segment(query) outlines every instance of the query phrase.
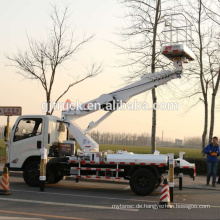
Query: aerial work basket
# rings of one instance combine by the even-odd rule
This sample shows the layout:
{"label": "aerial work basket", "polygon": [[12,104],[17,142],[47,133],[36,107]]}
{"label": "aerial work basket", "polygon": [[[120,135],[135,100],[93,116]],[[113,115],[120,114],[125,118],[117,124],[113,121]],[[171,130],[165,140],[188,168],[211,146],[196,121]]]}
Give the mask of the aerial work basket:
{"label": "aerial work basket", "polygon": [[183,44],[178,44],[180,45],[176,45],[164,46],[162,47],[161,52],[164,56],[173,61],[176,58],[180,57],[180,58],[184,57],[188,60],[191,61],[195,60],[195,56],[193,52],[185,45]]}

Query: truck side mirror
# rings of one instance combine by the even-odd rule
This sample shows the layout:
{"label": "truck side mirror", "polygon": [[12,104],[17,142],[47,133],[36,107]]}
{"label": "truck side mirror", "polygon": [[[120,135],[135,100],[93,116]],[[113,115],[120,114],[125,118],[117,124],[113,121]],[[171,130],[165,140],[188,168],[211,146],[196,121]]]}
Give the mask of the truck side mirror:
{"label": "truck side mirror", "polygon": [[5,126],[4,129],[4,136],[6,142],[7,134],[7,126]]}

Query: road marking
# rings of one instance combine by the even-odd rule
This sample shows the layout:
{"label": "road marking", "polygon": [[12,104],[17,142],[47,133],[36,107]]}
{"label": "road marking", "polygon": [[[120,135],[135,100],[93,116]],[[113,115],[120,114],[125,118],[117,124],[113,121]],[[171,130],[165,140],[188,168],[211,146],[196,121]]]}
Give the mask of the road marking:
{"label": "road marking", "polygon": [[[77,197],[94,198],[106,199],[115,200],[123,200],[128,201],[145,202],[149,202],[157,204],[159,200],[155,201],[147,200],[128,199],[117,198],[113,197],[109,197],[93,196],[80,195],[72,194],[59,193],[49,192],[42,192],[32,191],[28,190],[30,191],[18,190],[11,190],[10,188],[10,191],[14,191],[30,193],[38,193],[42,194],[57,195],[66,196]],[[220,208],[220,206],[214,206],[210,205],[210,207],[215,208]],[[188,203],[172,203],[175,204],[184,204],[182,205],[190,204]],[[192,204],[190,203],[192,205],[200,205],[198,204]],[[185,200],[184,197],[183,200]],[[175,196],[177,196],[176,194]],[[179,194],[178,196],[180,196]],[[126,210],[128,210],[127,208]]]}
{"label": "road marking", "polygon": [[57,195],[65,196],[78,197],[93,198],[103,199],[118,200],[132,201],[143,202],[155,202],[157,203],[158,201],[143,200],[133,199],[126,199],[120,198],[110,197],[94,196],[81,195],[71,194],[60,193],[48,192],[47,192],[29,191],[31,190],[27,191],[23,190],[13,190],[15,189],[11,190],[10,188],[10,191],[16,191],[20,192],[33,193],[42,194]]}
{"label": "road marking", "polygon": [[[82,220],[86,220],[85,218],[83,219],[84,218],[70,217],[63,216],[49,215],[44,214],[32,213],[24,212],[10,211],[0,210],[1,213],[8,213],[13,214],[26,215],[35,216],[48,217],[52,218],[67,219]],[[13,219],[15,218],[11,218],[9,219]],[[19,219],[21,219],[20,217]],[[22,219],[24,219],[23,217]],[[31,219],[33,219],[32,217]]]}
{"label": "road marking", "polygon": [[[30,203],[44,204],[49,205],[67,206],[71,207],[86,208],[100,209],[111,210],[115,210],[112,207],[104,206],[86,205],[82,204],[63,203],[55,202],[43,201],[31,200],[17,199],[11,198],[13,199],[7,198],[0,198],[0,200],[7,201],[19,202]],[[116,210],[131,211],[140,211],[137,209],[118,209]]]}
{"label": "road marking", "polygon": [[[98,206],[74,204],[64,203],[60,203],[48,202],[42,201],[30,200],[14,199],[0,198],[0,200],[11,201],[29,202],[29,203],[33,202],[34,203],[44,204],[55,205],[62,205],[67,206],[88,208],[103,209],[108,209],[112,210],[112,208],[110,207]],[[90,196],[78,195],[74,195],[58,193],[39,192],[31,191],[15,190],[11,190],[14,191],[29,192],[33,193],[50,194],[60,195],[71,196],[89,197],[96,198],[101,198],[114,199],[130,201],[147,202],[153,202],[158,203],[158,201],[140,200],[128,199],[114,198],[104,197]],[[201,204],[200,204],[182,203],[172,203],[172,205],[179,204],[186,205],[188,204],[193,205],[203,205]],[[132,211],[139,211],[139,209],[117,209],[115,210]],[[220,206],[218,206],[210,205],[210,208],[220,208]]]}
{"label": "road marking", "polygon": [[0,219],[7,220],[43,220],[45,219],[39,218],[31,218],[17,217],[10,217],[2,216],[4,217],[0,217]]}

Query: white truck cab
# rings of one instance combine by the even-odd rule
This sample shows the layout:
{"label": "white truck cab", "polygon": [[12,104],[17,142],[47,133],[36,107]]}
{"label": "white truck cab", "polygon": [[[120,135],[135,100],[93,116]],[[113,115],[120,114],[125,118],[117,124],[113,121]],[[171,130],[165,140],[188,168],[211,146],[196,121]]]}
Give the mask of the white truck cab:
{"label": "white truck cab", "polygon": [[8,163],[10,164],[10,168],[13,169],[21,170],[25,163],[27,159],[35,158],[40,157],[40,148],[48,148],[54,143],[61,143],[68,138],[66,126],[64,126],[62,122],[59,122],[60,119],[58,117],[49,115],[25,115],[19,117],[16,121],[10,134],[9,140],[7,144],[8,146]]}

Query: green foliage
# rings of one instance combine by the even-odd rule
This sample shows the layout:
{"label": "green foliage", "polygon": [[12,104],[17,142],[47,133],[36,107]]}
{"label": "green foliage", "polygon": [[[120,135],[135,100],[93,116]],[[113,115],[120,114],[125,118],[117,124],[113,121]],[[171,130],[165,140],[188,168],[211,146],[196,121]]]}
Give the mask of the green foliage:
{"label": "green foliage", "polygon": [[[196,167],[196,174],[199,175],[206,175],[207,173],[207,165],[206,158],[202,159],[204,158],[190,157],[185,157],[184,159],[191,163],[195,163]],[[220,163],[218,163],[218,168],[217,175],[219,175],[220,173]]]}

